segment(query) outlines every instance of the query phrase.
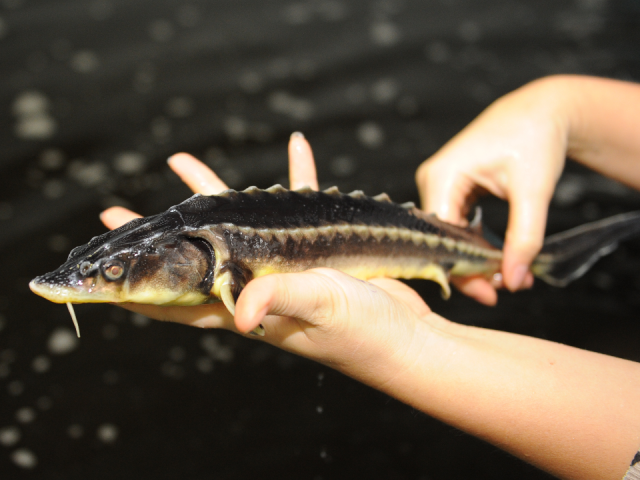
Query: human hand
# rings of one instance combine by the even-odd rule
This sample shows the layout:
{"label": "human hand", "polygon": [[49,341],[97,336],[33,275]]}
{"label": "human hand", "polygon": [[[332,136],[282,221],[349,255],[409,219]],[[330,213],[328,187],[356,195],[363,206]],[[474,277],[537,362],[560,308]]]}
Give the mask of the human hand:
{"label": "human hand", "polygon": [[[502,274],[504,285],[511,290],[530,287],[534,281],[528,267],[542,246],[548,209],[556,184],[564,167],[569,127],[567,112],[560,91],[550,78],[531,83],[497,100],[469,125],[418,168],[416,178],[425,211],[436,213],[439,218],[452,223],[463,224],[470,205],[479,195],[487,192],[509,201],[509,218],[505,241]],[[496,285],[479,277],[454,281],[460,290],[483,303],[491,305],[497,302]]]}

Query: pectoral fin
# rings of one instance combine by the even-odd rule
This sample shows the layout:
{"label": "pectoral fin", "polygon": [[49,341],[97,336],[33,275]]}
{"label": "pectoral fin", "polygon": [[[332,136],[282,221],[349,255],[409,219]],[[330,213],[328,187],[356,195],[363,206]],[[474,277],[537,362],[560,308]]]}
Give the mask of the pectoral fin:
{"label": "pectoral fin", "polygon": [[441,292],[442,296],[445,300],[450,298],[451,293],[451,289],[449,283],[449,275],[445,271],[443,267],[437,264],[430,264],[421,271],[420,278],[433,281],[437,283],[441,286]]}
{"label": "pectoral fin", "polygon": [[[241,275],[242,278],[234,278],[233,271],[240,271],[236,268],[227,268],[225,272],[218,278],[214,281],[213,293],[221,299],[225,306],[232,315],[235,315],[235,305],[240,293],[246,284],[244,279],[248,275]],[[259,336],[265,336],[265,331],[264,326],[260,325],[251,332],[251,334]]]}

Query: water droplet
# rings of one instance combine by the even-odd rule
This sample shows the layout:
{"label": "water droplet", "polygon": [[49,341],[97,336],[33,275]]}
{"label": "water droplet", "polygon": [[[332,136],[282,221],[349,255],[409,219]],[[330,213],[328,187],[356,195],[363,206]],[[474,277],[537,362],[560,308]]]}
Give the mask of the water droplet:
{"label": "water droplet", "polygon": [[32,369],[38,373],[42,373],[46,372],[50,369],[51,365],[51,361],[47,356],[43,355],[39,355],[33,359],[32,364]]}
{"label": "water droplet", "polygon": [[0,445],[7,447],[13,446],[19,442],[21,438],[21,431],[16,427],[14,426],[5,427],[0,430]]}
{"label": "water droplet", "polygon": [[400,31],[397,25],[388,21],[379,21],[372,24],[370,28],[370,37],[373,43],[380,46],[387,47],[393,46],[399,42],[401,37]]}
{"label": "water droplet", "polygon": [[147,163],[146,157],[141,153],[133,151],[119,153],[114,159],[113,166],[116,171],[125,175],[131,175],[138,174],[144,171]]}
{"label": "water droplet", "polygon": [[67,429],[67,434],[73,439],[77,439],[81,438],[84,434],[84,429],[81,425],[77,424],[71,424]]}
{"label": "water droplet", "polygon": [[15,416],[16,420],[20,423],[26,424],[31,423],[36,419],[36,413],[34,409],[30,407],[22,407],[16,412]]}
{"label": "water droplet", "polygon": [[329,166],[331,173],[337,177],[342,178],[351,176],[355,173],[357,169],[357,165],[355,161],[352,157],[346,155],[342,155],[335,158],[331,161]]}
{"label": "water droplet", "polygon": [[113,443],[117,440],[119,433],[118,427],[113,424],[108,423],[102,425],[98,427],[96,434],[98,439],[105,443],[109,444]]}
{"label": "water droplet", "polygon": [[75,332],[63,327],[55,329],[50,336],[47,343],[47,346],[50,353],[56,355],[60,355],[69,353],[74,350],[79,346],[79,340]]}
{"label": "water droplet", "polygon": [[184,118],[188,117],[192,115],[195,109],[195,102],[191,98],[183,96],[179,96],[170,99],[165,106],[165,110],[169,116],[176,118]]}
{"label": "water droplet", "polygon": [[461,39],[469,43],[474,43],[478,42],[481,36],[482,32],[481,26],[477,21],[467,20],[460,24],[458,28],[458,34]]}
{"label": "water droplet", "polygon": [[40,410],[45,411],[50,410],[53,405],[53,403],[50,397],[46,396],[42,396],[36,401],[36,405]]}
{"label": "water droplet", "polygon": [[12,461],[19,467],[26,469],[32,469],[36,467],[38,462],[36,455],[32,451],[28,449],[23,448],[12,452],[11,457]]}
{"label": "water droplet", "polygon": [[391,79],[381,79],[374,84],[371,89],[372,97],[374,101],[380,104],[387,104],[394,100],[398,96],[400,88],[395,80]]}
{"label": "water droplet", "polygon": [[384,133],[381,127],[377,123],[371,122],[365,122],[358,127],[357,132],[357,137],[360,142],[365,146],[369,148],[374,149],[379,147],[383,144],[384,140]]}
{"label": "water droplet", "polygon": [[446,43],[439,41],[434,41],[428,45],[425,49],[425,53],[428,59],[434,63],[441,64],[445,63],[451,59],[451,53],[450,49]]}
{"label": "water droplet", "polygon": [[131,321],[133,325],[140,328],[149,326],[151,323],[151,319],[141,314],[137,313],[132,313],[130,317]]}
{"label": "water droplet", "polygon": [[171,40],[174,36],[175,30],[172,24],[166,20],[161,19],[153,21],[149,26],[148,33],[152,40],[163,43]]}
{"label": "water droplet", "polygon": [[179,346],[175,346],[170,349],[169,353],[169,357],[172,361],[177,362],[183,362],[186,357],[186,351],[183,347]]}
{"label": "water droplet", "polygon": [[86,74],[91,73],[97,70],[100,65],[100,61],[98,55],[94,52],[87,50],[83,50],[75,53],[71,56],[70,63],[70,67],[75,71],[79,73]]}
{"label": "water droplet", "polygon": [[14,396],[18,396],[22,394],[24,391],[24,383],[18,380],[14,380],[7,385],[7,389],[9,394]]}

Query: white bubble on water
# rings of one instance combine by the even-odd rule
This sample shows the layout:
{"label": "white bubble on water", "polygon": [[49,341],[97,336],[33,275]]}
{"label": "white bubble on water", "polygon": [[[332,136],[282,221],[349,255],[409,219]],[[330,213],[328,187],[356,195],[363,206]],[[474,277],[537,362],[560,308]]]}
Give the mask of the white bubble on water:
{"label": "white bubble on water", "polygon": [[42,114],[48,110],[51,105],[47,96],[41,92],[33,90],[20,93],[13,102],[12,110],[14,115],[19,116],[29,116]]}
{"label": "white bubble on water", "polygon": [[395,45],[400,41],[401,35],[399,27],[395,24],[388,21],[379,21],[370,25],[370,37],[372,42],[377,45],[385,47],[389,47]]}
{"label": "white bubble on water", "polygon": [[302,25],[307,23],[311,21],[313,16],[313,10],[309,4],[301,2],[297,2],[289,5],[285,8],[283,12],[284,20],[291,25]]}
{"label": "white bubble on water", "polygon": [[32,115],[25,117],[19,118],[15,127],[15,135],[19,138],[25,140],[45,140],[50,138],[54,135],[57,128],[57,123],[51,116],[46,113],[41,113],[43,114]]}
{"label": "white bubble on water", "polygon": [[186,357],[186,351],[184,347],[180,346],[173,346],[169,351],[169,357],[172,361],[177,362],[183,362]]}
{"label": "white bubble on water", "polygon": [[292,117],[293,119],[302,121],[311,118],[314,112],[314,105],[308,100],[296,97],[285,91],[277,91],[269,94],[267,101],[269,106],[272,111]]}
{"label": "white bubble on water", "polygon": [[365,122],[358,127],[356,132],[357,138],[364,146],[373,149],[380,147],[384,142],[384,133],[381,127],[376,122]]}
{"label": "white bubble on water", "polygon": [[47,356],[43,355],[39,355],[33,359],[32,364],[32,369],[38,373],[42,373],[46,372],[50,369],[51,365],[51,361]]}
{"label": "white bubble on water", "polygon": [[45,198],[50,199],[56,199],[60,198],[64,195],[65,191],[65,184],[61,181],[57,179],[48,179],[43,183],[42,188],[42,193]]}
{"label": "white bubble on water", "polygon": [[44,411],[48,410],[53,406],[53,402],[50,397],[46,396],[41,396],[36,402],[37,407],[41,410]]}
{"label": "white bubble on water", "polygon": [[252,94],[258,93],[262,89],[264,82],[263,77],[258,73],[254,71],[249,71],[244,73],[240,76],[238,80],[240,88],[246,92]]}
{"label": "white bubble on water", "polygon": [[150,325],[152,321],[150,318],[138,313],[132,313],[130,317],[131,321],[133,325],[140,328],[149,326]]}
{"label": "white bubble on water", "polygon": [[91,163],[81,160],[74,160],[69,166],[68,175],[78,183],[85,187],[92,187],[102,183],[108,178],[108,168],[103,162],[91,162]]}
{"label": "white bubble on water", "polygon": [[12,452],[11,457],[12,461],[19,467],[26,469],[32,469],[36,467],[38,462],[36,455],[30,450],[25,448],[22,448]]}
{"label": "white bubble on water", "polygon": [[47,345],[48,350],[51,354],[58,355],[68,354],[74,350],[79,346],[79,341],[76,332],[64,327],[59,327],[52,332],[48,340]]}
{"label": "white bubble on water", "polygon": [[469,43],[475,43],[479,41],[482,35],[482,29],[479,23],[472,20],[468,20],[461,23],[458,28],[458,34],[461,39]]}
{"label": "white bubble on water", "polygon": [[193,5],[182,5],[177,12],[177,21],[179,25],[185,27],[189,28],[194,27],[199,23],[201,16],[199,8]]}
{"label": "white bubble on water", "polygon": [[78,424],[71,424],[67,429],[67,433],[71,439],[77,439],[81,438],[84,434],[84,427]]}
{"label": "white bubble on water", "polygon": [[151,39],[155,41],[160,43],[164,43],[170,41],[174,37],[175,33],[175,29],[172,23],[166,20],[159,19],[152,21],[148,28],[148,32]]}
{"label": "white bubble on water", "polygon": [[0,429],[0,445],[7,447],[11,447],[15,445],[20,441],[21,437],[21,433],[18,427],[13,426],[9,426]]}
{"label": "white bubble on water", "polygon": [[353,158],[347,155],[340,155],[332,160],[329,165],[331,173],[337,177],[343,178],[344,177],[348,177],[352,175],[356,172],[357,168],[357,164]]}
{"label": "white bubble on water", "polygon": [[125,151],[127,152],[122,152],[116,155],[113,162],[114,169],[119,172],[126,175],[131,175],[138,174],[144,171],[147,163],[146,157],[141,153],[133,151]]}
{"label": "white bubble on water", "polygon": [[177,97],[170,98],[165,107],[165,110],[169,116],[176,118],[185,118],[190,116],[194,113],[195,109],[195,102],[191,98],[184,96],[177,96]]}
{"label": "white bubble on water", "polygon": [[113,424],[107,423],[98,427],[96,434],[99,440],[107,444],[114,443],[117,439],[119,435],[119,430],[117,426]]}
{"label": "white bubble on water", "polygon": [[49,237],[47,241],[47,246],[52,252],[59,253],[68,252],[70,247],[70,242],[69,238],[65,235],[61,234],[54,234]]}
{"label": "white bubble on water", "polygon": [[86,74],[91,73],[97,70],[100,65],[100,61],[98,56],[95,52],[88,50],[82,50],[75,53],[71,56],[70,63],[70,67],[75,71],[79,73]]}
{"label": "white bubble on water", "polygon": [[448,62],[452,56],[451,51],[448,45],[441,41],[434,41],[429,44],[425,49],[425,54],[430,61],[434,63],[441,64]]}
{"label": "white bubble on water", "polygon": [[24,383],[19,380],[15,380],[11,382],[7,385],[7,390],[10,395],[17,396],[21,395],[24,391]]}
{"label": "white bubble on water", "polygon": [[36,412],[33,408],[29,407],[22,407],[16,412],[15,416],[16,420],[20,423],[26,424],[31,423],[35,420],[36,416]]}
{"label": "white bubble on water", "polygon": [[387,104],[393,101],[399,95],[400,89],[398,83],[394,80],[390,78],[386,78],[378,81],[372,86],[371,91],[372,97],[375,102],[382,104]]}
{"label": "white bubble on water", "polygon": [[89,15],[94,19],[98,21],[102,21],[108,19],[113,15],[114,7],[113,3],[108,0],[94,0],[89,3],[88,7],[89,11]]}

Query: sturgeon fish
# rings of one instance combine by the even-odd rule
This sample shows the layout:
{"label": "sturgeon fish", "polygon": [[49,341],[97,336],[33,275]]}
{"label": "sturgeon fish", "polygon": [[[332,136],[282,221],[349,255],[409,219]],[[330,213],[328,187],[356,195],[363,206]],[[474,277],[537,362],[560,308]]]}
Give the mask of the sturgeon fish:
{"label": "sturgeon fish", "polygon": [[[371,198],[359,190],[345,195],[335,187],[319,192],[306,188],[292,191],[277,185],[265,190],[252,187],[242,191],[227,190],[217,195],[205,196],[198,194],[158,215],[137,219],[92,239],[87,244],[73,249],[66,262],[56,270],[30,281],[31,290],[54,303],[70,303],[126,302],[163,305],[193,305],[221,301],[233,315],[238,295],[251,279],[276,272],[298,272],[317,267],[335,268],[361,279],[380,277],[429,279],[438,282],[446,299],[450,296],[449,276],[493,275],[501,269],[502,251],[483,238],[479,214],[469,227],[454,226],[417,209],[413,203],[400,205],[392,202],[385,193]],[[596,260],[614,250],[619,242],[640,233],[640,211],[615,216],[548,237],[531,267],[532,274],[553,285],[563,286],[585,273]]]}

